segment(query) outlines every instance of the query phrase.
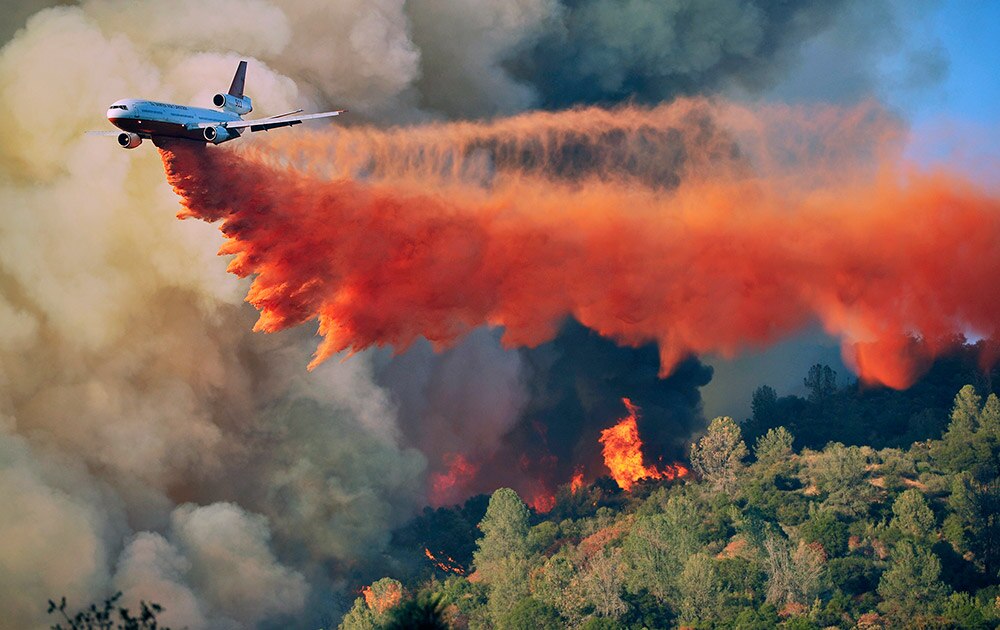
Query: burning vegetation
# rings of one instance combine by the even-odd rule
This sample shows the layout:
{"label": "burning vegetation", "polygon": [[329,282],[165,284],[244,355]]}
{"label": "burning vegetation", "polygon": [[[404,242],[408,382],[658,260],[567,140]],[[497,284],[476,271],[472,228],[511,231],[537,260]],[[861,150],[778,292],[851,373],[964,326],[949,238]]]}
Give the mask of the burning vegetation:
{"label": "burning vegetation", "polygon": [[637,423],[639,410],[628,397],[621,399],[629,413],[615,425],[602,431],[599,441],[603,446],[604,461],[612,477],[621,489],[628,492],[637,481],[648,478],[670,480],[688,475],[688,469],[681,464],[665,465],[660,468],[644,465],[643,443],[640,438]]}

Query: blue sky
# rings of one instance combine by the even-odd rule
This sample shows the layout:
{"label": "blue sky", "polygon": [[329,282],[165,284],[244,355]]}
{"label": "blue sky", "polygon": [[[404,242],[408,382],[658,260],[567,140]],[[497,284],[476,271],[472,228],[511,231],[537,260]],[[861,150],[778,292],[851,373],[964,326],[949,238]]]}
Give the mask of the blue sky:
{"label": "blue sky", "polygon": [[[887,97],[891,105],[904,113],[911,123],[913,132],[907,155],[921,163],[945,163],[957,166],[982,183],[992,186],[1000,186],[1000,50],[1000,0],[951,0],[943,2],[907,35],[910,39],[929,37],[930,42],[939,42],[948,60],[948,72],[943,80],[923,90],[916,91],[888,92]],[[887,60],[887,65],[892,66],[895,60]]]}

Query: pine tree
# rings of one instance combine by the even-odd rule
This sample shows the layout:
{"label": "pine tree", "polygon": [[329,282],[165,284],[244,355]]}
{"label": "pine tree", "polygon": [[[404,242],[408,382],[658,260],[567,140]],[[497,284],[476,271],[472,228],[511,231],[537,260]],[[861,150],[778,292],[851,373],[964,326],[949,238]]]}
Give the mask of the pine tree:
{"label": "pine tree", "polygon": [[941,563],[929,549],[904,542],[897,546],[893,553],[890,567],[882,576],[877,589],[882,601],[879,608],[897,620],[910,621],[919,615],[933,612],[948,594],[949,588],[940,581]]}
{"label": "pine tree", "polygon": [[945,437],[949,434],[954,434],[958,436],[966,436],[970,434],[977,428],[981,407],[982,400],[972,385],[965,385],[956,396],[951,416],[951,422]]}
{"label": "pine tree", "polygon": [[914,489],[909,489],[901,494],[893,504],[893,517],[890,524],[912,539],[919,541],[929,541],[935,538],[936,520],[921,491]]}
{"label": "pine tree", "polygon": [[835,371],[827,365],[819,364],[815,364],[810,369],[807,376],[804,380],[804,384],[809,391],[809,401],[818,404],[822,404],[827,400],[836,392],[837,386],[836,379],[837,375]]}
{"label": "pine tree", "polygon": [[737,478],[744,467],[743,461],[748,451],[742,439],[739,427],[730,417],[718,417],[711,422],[707,434],[691,447],[691,463],[697,473],[712,485],[716,491],[729,492],[735,490]]}
{"label": "pine tree", "polygon": [[766,434],[758,438],[755,446],[754,453],[758,463],[766,467],[786,460],[792,455],[794,438],[790,432],[782,426],[773,429],[769,429]]}
{"label": "pine tree", "polygon": [[987,398],[980,415],[980,431],[995,440],[1000,441],[1000,398],[995,394],[991,393]]}
{"label": "pine tree", "polygon": [[529,510],[514,490],[502,487],[493,493],[480,527],[484,535],[479,541],[473,560],[476,570],[489,586],[489,598],[488,605],[492,619],[498,624],[506,617],[517,603],[528,595],[528,570],[529,546],[527,537],[529,529]]}

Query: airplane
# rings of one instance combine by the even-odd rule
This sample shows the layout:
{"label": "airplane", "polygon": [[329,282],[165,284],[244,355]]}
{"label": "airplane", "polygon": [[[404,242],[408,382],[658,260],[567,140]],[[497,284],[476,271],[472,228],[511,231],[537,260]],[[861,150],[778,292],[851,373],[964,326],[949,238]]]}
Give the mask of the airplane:
{"label": "airplane", "polygon": [[253,111],[251,98],[244,95],[244,89],[247,61],[240,62],[228,92],[214,95],[213,105],[222,111],[139,99],[123,99],[112,104],[107,111],[107,119],[122,131],[101,131],[87,132],[92,135],[116,135],[118,143],[123,149],[136,149],[144,139],[175,138],[210,143],[217,145],[239,137],[244,130],[248,129],[253,132],[296,125],[308,120],[338,116],[347,110],[339,110],[303,115],[301,109],[266,118],[243,120],[243,116]]}

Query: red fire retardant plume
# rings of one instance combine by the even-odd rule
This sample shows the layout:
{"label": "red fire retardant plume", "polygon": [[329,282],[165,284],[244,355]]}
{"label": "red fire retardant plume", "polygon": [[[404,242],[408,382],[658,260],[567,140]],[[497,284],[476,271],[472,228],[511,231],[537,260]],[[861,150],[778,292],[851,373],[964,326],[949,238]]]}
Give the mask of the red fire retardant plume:
{"label": "red fire retardant plume", "polygon": [[689,353],[733,354],[747,347],[763,347],[817,321],[842,340],[844,352],[866,381],[904,388],[963,332],[993,336],[1000,318],[1000,199],[947,171],[921,172],[899,164],[900,129],[875,105],[851,109],[746,108],[703,100],[684,100],[657,108],[589,109],[558,113],[535,113],[488,123],[449,123],[388,130],[361,128],[325,133],[293,132],[234,150],[183,143],[161,147],[168,179],[182,199],[184,216],[219,222],[226,241],[220,253],[233,256],[229,271],[254,278],[247,300],[261,311],[256,330],[275,331],[316,319],[323,337],[312,366],[341,351],[388,345],[402,351],[420,335],[444,348],[478,325],[502,326],[508,347],[549,341],[568,315],[620,344],[658,343],[664,376]]}

